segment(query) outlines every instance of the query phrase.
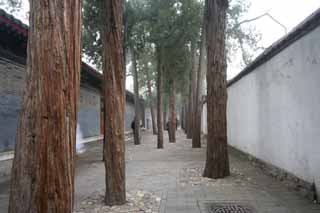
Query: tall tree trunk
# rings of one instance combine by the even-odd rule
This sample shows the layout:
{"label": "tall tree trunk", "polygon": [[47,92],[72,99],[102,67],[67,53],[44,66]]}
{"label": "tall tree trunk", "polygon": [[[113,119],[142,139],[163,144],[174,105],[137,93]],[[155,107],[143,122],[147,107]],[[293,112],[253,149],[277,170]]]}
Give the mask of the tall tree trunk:
{"label": "tall tree trunk", "polygon": [[162,108],[162,62],[161,57],[162,54],[161,47],[157,47],[157,89],[157,125],[158,129],[157,146],[158,149],[162,149],[163,147],[163,131]]}
{"label": "tall tree trunk", "polygon": [[174,143],[176,142],[176,120],[175,103],[175,84],[173,79],[171,82],[171,87],[169,101],[169,110],[170,116],[169,123],[170,121],[169,130],[169,142]]}
{"label": "tall tree trunk", "polygon": [[183,102],[181,111],[180,116],[181,128],[184,129],[184,119],[185,121],[184,115],[185,105]]}
{"label": "tall tree trunk", "polygon": [[138,76],[136,60],[136,57],[137,55],[134,49],[134,47],[131,47],[131,54],[133,66],[133,70],[134,86],[134,97],[135,115],[134,120],[135,124],[134,133],[134,143],[135,145],[139,145],[140,143],[140,109],[139,93]]}
{"label": "tall tree trunk", "polygon": [[192,91],[191,87],[192,87],[190,84],[189,89],[188,105],[187,108],[187,118],[186,122],[187,121],[186,126],[187,132],[186,130],[187,134],[187,139],[192,139],[192,116],[189,115],[192,115]]}
{"label": "tall tree trunk", "polygon": [[188,97],[186,103],[185,107],[186,105],[185,110],[185,125],[184,123],[185,127],[185,132],[188,139],[188,131],[189,117],[187,116],[189,112],[189,99]]}
{"label": "tall tree trunk", "polygon": [[180,121],[181,129],[184,129],[184,115],[183,117],[184,111],[184,105],[182,102],[182,106],[180,114]]}
{"label": "tall tree trunk", "polygon": [[183,112],[182,117],[183,115],[183,126],[182,127],[185,132],[186,130],[186,117],[187,105],[188,104],[184,103]]}
{"label": "tall tree trunk", "polygon": [[152,103],[151,107],[150,105],[151,117],[152,121],[153,135],[157,135],[157,127],[156,118],[156,114],[155,109],[156,111],[154,104]]}
{"label": "tall tree trunk", "polygon": [[120,205],[126,203],[125,182],[125,159],[124,136],[124,116],[125,108],[124,71],[123,43],[122,20],[122,11],[123,13],[122,1],[114,0],[104,0],[103,33],[102,42],[103,40],[103,60],[104,82],[105,111],[104,116],[105,121],[104,138],[105,147],[104,152],[105,158],[106,180],[106,186],[105,201],[107,205]]}
{"label": "tall tree trunk", "polygon": [[[123,45],[123,60],[124,64],[123,68],[124,76],[123,80],[124,82],[123,86],[124,84],[123,90],[124,88],[124,92],[126,95],[126,83],[127,71],[126,67],[127,63],[127,50],[126,45]],[[127,13],[123,13],[123,32],[124,30],[123,39],[123,44],[126,44],[127,40],[127,35],[126,35],[128,31],[128,17]],[[124,1],[122,1],[124,8]],[[125,99],[126,101],[126,97],[125,95]]]}
{"label": "tall tree trunk", "polygon": [[205,36],[204,26],[203,24],[201,38],[200,50],[199,63],[197,72],[197,76],[195,104],[194,107],[195,107],[194,114],[195,114],[194,121],[192,140],[192,147],[195,148],[201,148],[201,117],[202,111],[201,102],[200,97],[201,99],[201,83],[203,79],[202,78],[202,71],[204,63],[205,47],[206,49]]}
{"label": "tall tree trunk", "polygon": [[[105,111],[104,102],[105,104],[104,98],[102,95],[100,98],[100,105],[101,109],[99,110],[101,110],[100,115],[100,132],[103,136],[104,135],[105,123],[104,125],[105,120],[104,117]],[[102,156],[102,161],[106,160],[105,159],[104,151],[105,147],[105,144],[103,139],[102,141],[103,145]],[[102,88],[102,92],[104,91]]]}
{"label": "tall tree trunk", "polygon": [[225,32],[226,28],[226,11],[228,7],[228,0],[207,0],[206,23],[207,55],[207,84],[208,88],[207,95],[207,104],[208,114],[207,119],[208,127],[207,150],[207,155],[206,164],[204,172],[204,176],[210,178],[222,178],[230,175],[228,155],[227,132],[227,122],[226,117],[227,95],[226,66]]}
{"label": "tall tree trunk", "polygon": [[153,134],[156,135],[157,133],[157,127],[155,117],[155,110],[152,94],[152,89],[150,77],[149,72],[149,70],[146,70],[147,85],[148,95],[151,103],[150,106],[151,116],[152,122]]}
{"label": "tall tree trunk", "polygon": [[73,211],[76,131],[77,123],[77,105],[79,93],[80,76],[81,32],[81,0],[52,0],[38,1],[30,0],[30,23],[28,41],[27,74],[27,86],[23,98],[16,138],[15,154],[13,163],[9,207],[9,213],[27,212],[31,213],[46,212],[62,212],[69,213]]}
{"label": "tall tree trunk", "polygon": [[166,129],[167,129],[167,106],[165,102],[163,112],[163,128]]}
{"label": "tall tree trunk", "polygon": [[194,128],[193,130],[195,119],[195,109],[196,101],[195,103],[196,98],[197,76],[197,68],[196,57],[197,59],[196,53],[197,49],[195,44],[193,42],[191,45],[191,50],[193,55],[192,58],[192,66],[191,81],[191,85],[190,104],[190,130],[188,139],[189,138],[193,138]]}

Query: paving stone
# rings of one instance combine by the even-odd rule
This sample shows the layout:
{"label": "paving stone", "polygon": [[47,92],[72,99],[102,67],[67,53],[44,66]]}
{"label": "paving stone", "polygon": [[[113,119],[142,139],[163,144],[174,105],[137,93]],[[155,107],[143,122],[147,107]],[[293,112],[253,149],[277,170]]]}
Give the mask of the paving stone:
{"label": "paving stone", "polygon": [[[75,213],[87,213],[92,212],[103,213],[107,212],[158,213],[200,213],[201,209],[199,203],[204,202],[241,202],[250,204],[260,213],[320,213],[320,205],[314,204],[298,194],[294,191],[290,190],[281,182],[265,174],[246,159],[230,153],[231,176],[223,179],[215,180],[202,177],[203,168],[206,154],[205,143],[201,149],[192,149],[191,140],[187,140],[181,131],[177,131],[177,143],[168,143],[167,133],[164,138],[164,149],[160,150],[156,148],[156,137],[149,132],[142,134],[142,145],[134,146],[132,141],[126,141],[126,185],[128,202],[122,206],[110,207],[103,205],[104,189],[104,165],[101,159],[102,144],[97,142],[90,145],[85,153],[77,158],[75,208]],[[7,212],[8,188],[0,189],[0,199],[1,213]]]}

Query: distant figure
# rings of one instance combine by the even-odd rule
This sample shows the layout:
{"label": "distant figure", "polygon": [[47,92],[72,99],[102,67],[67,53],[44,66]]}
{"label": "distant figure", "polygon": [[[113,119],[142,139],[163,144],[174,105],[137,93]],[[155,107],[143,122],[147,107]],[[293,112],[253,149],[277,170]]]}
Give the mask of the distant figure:
{"label": "distant figure", "polygon": [[[170,126],[170,121],[167,122],[165,128],[166,126],[165,130],[169,131],[169,126],[170,128],[169,124]],[[179,120],[177,118],[176,120],[176,131],[178,128],[178,124]]]}

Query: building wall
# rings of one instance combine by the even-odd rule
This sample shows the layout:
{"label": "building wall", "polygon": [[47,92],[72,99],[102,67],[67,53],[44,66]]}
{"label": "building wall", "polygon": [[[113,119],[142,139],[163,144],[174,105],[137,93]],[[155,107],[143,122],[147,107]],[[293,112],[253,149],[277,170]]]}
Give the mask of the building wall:
{"label": "building wall", "polygon": [[[25,66],[4,58],[0,57],[0,152],[13,150],[15,142],[16,129],[18,122],[19,112],[21,108],[21,99],[25,86],[26,75]],[[78,108],[78,127],[80,128],[83,138],[100,135],[100,96],[98,92],[88,87],[81,86],[80,93],[80,98]]]}
{"label": "building wall", "polygon": [[82,86],[80,89],[80,96],[78,108],[78,127],[77,127],[80,131],[81,137],[84,138],[100,135],[100,111],[101,107],[100,102],[100,96],[99,92],[94,89],[87,87]]}
{"label": "building wall", "polygon": [[131,124],[134,119],[135,113],[134,103],[130,102],[126,102],[125,111],[125,131],[131,131]]}
{"label": "building wall", "polygon": [[295,42],[242,78],[233,84],[228,89],[228,140],[229,144],[266,162],[285,170],[310,183],[315,183],[318,189],[320,189],[320,98],[320,44],[319,39],[320,31],[320,27],[318,27]]}
{"label": "building wall", "polygon": [[18,113],[19,115],[22,94],[25,86],[25,72],[24,65],[19,64],[7,59],[0,57],[0,152],[12,150],[14,148],[14,144],[18,119]]}

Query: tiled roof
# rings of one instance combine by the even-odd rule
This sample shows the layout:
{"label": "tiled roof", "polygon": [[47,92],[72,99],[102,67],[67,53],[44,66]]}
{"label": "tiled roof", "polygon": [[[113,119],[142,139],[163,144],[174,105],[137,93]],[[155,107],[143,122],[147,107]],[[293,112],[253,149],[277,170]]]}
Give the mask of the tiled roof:
{"label": "tiled roof", "polygon": [[13,16],[9,14],[5,11],[1,9],[0,10],[0,23],[6,24],[5,25],[13,30],[18,34],[22,34],[22,35],[27,37],[28,31],[28,26],[24,24],[19,20],[17,19]]}
{"label": "tiled roof", "polygon": [[[1,9],[0,10],[0,23],[2,26],[0,24],[0,27],[4,26],[10,30],[10,31],[14,31],[17,35],[21,35],[24,36],[26,41],[27,41],[28,31],[28,26],[24,24],[13,16],[9,14],[5,11]],[[92,67],[84,62],[83,61],[81,66],[82,74],[82,79],[86,79],[89,82],[95,87],[101,89],[102,85],[103,75]],[[134,102],[134,95],[130,91],[126,91],[126,96],[128,101],[133,102]],[[143,99],[139,100],[143,102]]]}

